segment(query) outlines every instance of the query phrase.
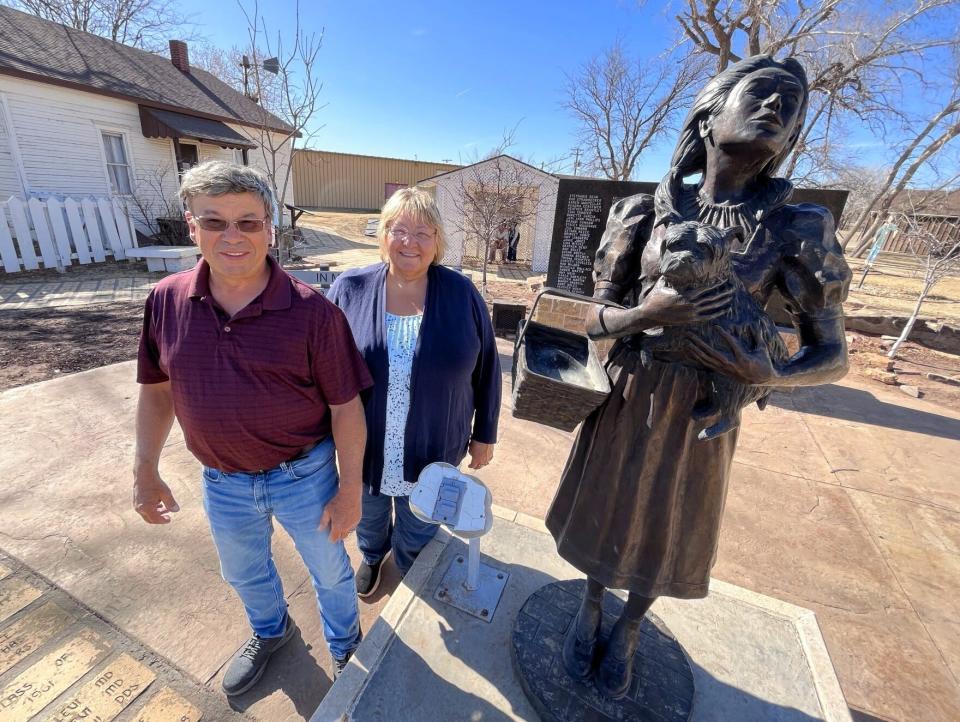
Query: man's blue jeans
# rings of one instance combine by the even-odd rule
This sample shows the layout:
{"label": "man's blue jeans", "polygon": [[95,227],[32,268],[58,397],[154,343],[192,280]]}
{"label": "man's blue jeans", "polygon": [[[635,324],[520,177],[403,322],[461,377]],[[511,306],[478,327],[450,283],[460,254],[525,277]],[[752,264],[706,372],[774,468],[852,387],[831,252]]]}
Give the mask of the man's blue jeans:
{"label": "man's blue jeans", "polygon": [[[383,494],[375,496],[369,493],[369,488],[365,488],[362,503],[362,518],[356,530],[359,548],[366,564],[375,565],[392,549],[396,566],[403,575],[407,573],[420,552],[436,536],[439,525],[421,521],[409,508],[409,498],[404,496],[393,497]],[[395,511],[395,523],[391,518],[391,511]]]}
{"label": "man's blue jeans", "polygon": [[281,582],[270,551],[274,517],[293,540],[310,573],[321,613],[325,638],[333,656],[341,660],[358,645],[359,621],[354,575],[343,542],[332,543],[326,530],[318,529],[323,509],[338,491],[338,476],[332,439],[328,438],[304,455],[267,471],[227,473],[207,467],[203,468],[203,501],[220,561],[223,578],[230,583],[241,598],[254,633],[265,638],[282,636],[286,625],[287,607]]}

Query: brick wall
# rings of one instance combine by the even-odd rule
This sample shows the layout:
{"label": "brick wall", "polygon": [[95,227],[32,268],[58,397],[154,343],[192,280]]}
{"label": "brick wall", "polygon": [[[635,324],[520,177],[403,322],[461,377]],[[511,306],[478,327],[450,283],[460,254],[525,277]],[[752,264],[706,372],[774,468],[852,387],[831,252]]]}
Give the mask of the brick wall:
{"label": "brick wall", "polygon": [[[537,306],[533,320],[543,324],[571,331],[586,336],[585,325],[586,320],[591,304],[585,302],[548,296],[542,298]],[[610,348],[613,344],[613,340],[602,340],[595,343],[601,360],[605,359]]]}

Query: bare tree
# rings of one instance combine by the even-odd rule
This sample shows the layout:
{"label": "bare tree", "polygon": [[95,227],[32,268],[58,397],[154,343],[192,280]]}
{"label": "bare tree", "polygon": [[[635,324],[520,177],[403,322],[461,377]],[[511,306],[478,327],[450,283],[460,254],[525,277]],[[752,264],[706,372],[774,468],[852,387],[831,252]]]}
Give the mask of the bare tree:
{"label": "bare tree", "polygon": [[177,245],[189,239],[186,223],[183,218],[184,208],[176,193],[176,188],[171,186],[172,179],[176,177],[173,164],[162,163],[151,167],[138,167],[134,180],[134,193],[127,201],[127,214],[136,222],[147,229],[150,235],[161,240],[166,245]]}
{"label": "bare tree", "polygon": [[474,242],[482,255],[481,264],[482,273],[481,292],[486,295],[488,266],[491,261],[491,251],[495,251],[499,228],[512,225],[520,226],[536,219],[544,200],[538,192],[544,173],[538,169],[505,154],[513,143],[513,131],[504,134],[504,140],[487,155],[486,159],[469,166],[460,173],[457,186],[453,193],[454,225],[462,236],[464,244]]}
{"label": "bare tree", "polygon": [[169,37],[175,36],[184,40],[193,40],[198,38],[192,16],[182,12],[176,0],[4,0],[4,3],[28,13],[80,30],[105,37],[120,43],[156,52],[164,51]]}
{"label": "bare tree", "polygon": [[632,177],[640,155],[670,129],[676,114],[688,105],[703,75],[706,63],[699,59],[663,57],[654,62],[642,62],[629,58],[618,40],[609,50],[589,61],[575,74],[566,76],[565,99],[562,104],[579,123],[579,138],[586,165],[612,180],[628,180]]}
{"label": "bare tree", "polygon": [[922,275],[922,283],[914,309],[899,337],[888,353],[888,358],[895,358],[900,346],[909,336],[919,316],[922,305],[936,284],[945,277],[960,272],[960,222],[956,219],[939,223],[935,225],[924,223],[921,210],[911,206],[907,211],[895,214],[893,218],[905,236],[910,253],[919,261]]}
{"label": "bare tree", "polygon": [[844,158],[844,162],[840,163],[829,171],[829,175],[822,181],[823,187],[849,189],[849,193],[845,204],[842,218],[837,220],[837,228],[845,239],[849,229],[871,202],[882,186],[887,170],[879,166],[869,166],[858,164],[852,159]]}
{"label": "bare tree", "polygon": [[[883,219],[896,198],[911,184],[918,172],[925,168],[960,135],[960,69],[956,69],[952,91],[944,104],[905,145],[891,166],[883,183],[871,201],[850,228],[846,243],[858,239],[852,255],[858,255],[865,250],[876,228]],[[958,180],[955,174],[943,183],[948,186]]]}
{"label": "bare tree", "polygon": [[906,124],[909,120],[904,110],[904,86],[915,88],[928,81],[920,63],[931,51],[955,45],[956,0],[911,0],[907,3],[867,8],[850,0],[817,0],[813,2],[789,2],[785,0],[685,0],[683,9],[676,18],[697,52],[715,58],[717,72],[745,56],[760,53],[795,56],[803,62],[809,74],[810,100],[807,119],[795,149],[782,171],[788,177],[817,175],[818,169],[832,165],[828,160],[837,147],[836,136],[849,122],[867,126],[882,137],[888,124]]}
{"label": "bare tree", "polygon": [[[311,33],[302,26],[298,1],[288,31],[269,32],[257,0],[248,6],[239,3],[248,24],[248,42],[246,51],[249,94],[256,99],[261,110],[259,122],[254,134],[259,147],[256,152],[271,181],[279,203],[285,202],[291,179],[293,154],[297,145],[306,146],[321,128],[316,122],[316,115],[322,108],[321,98],[322,84],[316,73],[316,60],[322,44],[323,30]],[[281,247],[290,247],[293,240],[281,232]],[[284,129],[278,128],[277,117],[286,125]],[[284,216],[280,208],[280,220]]]}

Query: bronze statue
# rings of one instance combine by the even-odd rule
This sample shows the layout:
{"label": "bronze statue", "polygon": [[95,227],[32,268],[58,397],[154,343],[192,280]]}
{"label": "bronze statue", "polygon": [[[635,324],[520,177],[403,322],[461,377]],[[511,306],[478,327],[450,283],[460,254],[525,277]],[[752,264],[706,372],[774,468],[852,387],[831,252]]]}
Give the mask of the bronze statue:
{"label": "bronze statue", "polygon": [[[727,284],[734,290],[722,315],[714,319],[681,326],[668,326],[643,336],[643,359],[646,363],[652,358],[669,362],[686,362],[690,334],[695,335],[712,347],[723,346],[727,334],[766,346],[774,363],[779,364],[787,361],[787,350],[775,324],[760,306],[734,271],[730,249],[733,239],[742,239],[743,231],[738,225],[724,231],[693,220],[667,226],[664,232],[659,263],[657,284],[682,295],[695,293],[704,288]],[[743,384],[723,374],[709,371],[701,376],[702,387],[699,400],[691,415],[705,426],[698,434],[699,439],[708,440],[738,428],[742,409],[754,401],[763,410],[773,387]]]}
{"label": "bronze statue", "polygon": [[[716,552],[729,471],[738,435],[740,405],[765,399],[771,388],[828,383],[845,375],[847,359],[842,310],[851,275],[835,237],[833,216],[824,208],[811,204],[789,205],[793,185],[773,175],[793,148],[804,121],[808,97],[806,74],[798,62],[756,55],[734,64],[711,80],[698,95],[685,122],[668,172],[653,197],[642,194],[621,200],[612,207],[594,267],[595,297],[627,306],[595,310],[586,327],[592,338],[618,338],[608,357],[612,394],[581,426],[546,520],[561,555],[589,577],[580,609],[566,636],[562,659],[570,675],[583,680],[595,675],[596,686],[609,698],[626,694],[643,616],[657,597],[704,598]],[[691,232],[695,243],[724,243],[735,280],[704,267],[699,285],[671,281],[670,254],[696,253],[689,245]],[[775,289],[779,291],[798,331],[800,350],[788,359],[762,310]],[[598,643],[604,588],[628,589],[629,599],[608,640]]]}

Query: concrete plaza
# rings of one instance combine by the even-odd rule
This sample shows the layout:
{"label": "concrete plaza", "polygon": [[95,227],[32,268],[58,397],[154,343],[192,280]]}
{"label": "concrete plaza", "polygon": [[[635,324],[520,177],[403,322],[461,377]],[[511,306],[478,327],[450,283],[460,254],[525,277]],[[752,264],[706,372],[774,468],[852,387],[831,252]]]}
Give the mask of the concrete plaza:
{"label": "concrete plaza", "polygon": [[[960,495],[955,464],[960,455],[960,417],[919,400],[845,382],[778,395],[766,412],[746,411],[730,491],[715,577],[815,611],[847,701],[857,719],[951,721],[960,717],[960,600]],[[166,447],[161,468],[183,508],[171,526],[147,527],[129,507],[136,388],[133,363],[124,363],[0,393],[0,549],[87,607],[120,635],[219,696],[218,674],[247,633],[241,606],[222,580],[201,508],[198,469],[176,430]],[[260,688],[232,702],[236,709],[260,720],[307,719],[330,685],[329,666],[306,573],[285,534],[277,532],[276,553],[293,613],[302,630],[297,643],[281,653]],[[568,434],[511,418],[508,394],[504,397],[501,437],[493,464],[481,473],[499,505],[535,522],[545,514],[572,437]],[[509,391],[510,344],[501,342],[505,389]],[[29,657],[0,678],[0,689],[31,663]],[[385,599],[362,607],[368,628]],[[0,622],[8,625],[35,609],[36,601]],[[397,580],[391,566],[384,593],[396,588]]]}

